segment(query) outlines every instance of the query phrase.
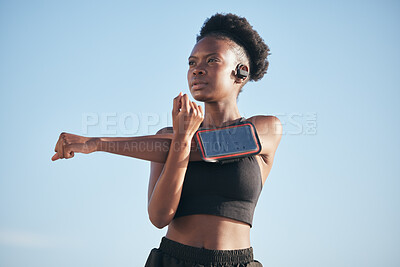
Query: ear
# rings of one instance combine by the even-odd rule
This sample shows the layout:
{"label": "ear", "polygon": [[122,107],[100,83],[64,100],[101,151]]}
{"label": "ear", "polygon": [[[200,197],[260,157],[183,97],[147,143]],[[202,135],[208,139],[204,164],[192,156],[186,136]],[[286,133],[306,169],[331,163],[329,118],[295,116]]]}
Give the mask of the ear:
{"label": "ear", "polygon": [[241,83],[245,81],[249,75],[249,70],[247,66],[243,64],[238,64],[236,68],[236,73],[235,78],[236,76],[236,81],[237,83]]}

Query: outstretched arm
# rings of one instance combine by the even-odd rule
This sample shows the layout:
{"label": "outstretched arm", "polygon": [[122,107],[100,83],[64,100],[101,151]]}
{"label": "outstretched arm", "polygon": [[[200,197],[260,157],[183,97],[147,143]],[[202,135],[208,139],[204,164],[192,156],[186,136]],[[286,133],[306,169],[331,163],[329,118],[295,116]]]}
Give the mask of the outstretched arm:
{"label": "outstretched arm", "polygon": [[165,162],[168,152],[169,146],[172,137],[169,135],[161,135],[133,137],[114,137],[110,138],[98,137],[87,137],[66,133],[62,133],[60,136],[55,148],[56,153],[52,158],[53,161],[63,158],[68,159],[74,157],[74,153],[83,153],[87,154],[98,151],[107,152],[122,155],[158,162]]}
{"label": "outstretched arm", "polygon": [[121,140],[116,138],[100,138],[98,149],[100,151],[137,158],[140,159],[158,162],[165,162],[169,151],[170,143],[171,145],[172,134],[165,134],[163,135],[157,135],[147,136],[133,137],[129,139],[125,140]]}
{"label": "outstretched arm", "polygon": [[[61,133],[58,141],[55,147],[55,152],[56,152],[52,158],[53,161],[64,158],[67,159],[74,157],[74,153],[83,153],[88,154],[93,152],[100,151],[137,158],[154,162],[165,163],[169,152],[174,134],[171,132],[166,131],[164,133],[153,135],[134,137],[87,137],[66,133]],[[190,154],[190,160],[195,161],[201,160],[195,141],[193,139],[189,142]],[[176,148],[177,144],[173,144]]]}
{"label": "outstretched arm", "polygon": [[[158,162],[162,163],[166,162],[169,152],[173,149],[178,149],[177,144],[173,143],[174,135],[173,133],[165,133],[161,134],[136,137],[132,137],[128,139],[110,138],[100,138],[97,152],[100,151],[137,158],[154,162]],[[188,145],[190,156],[190,160],[201,160],[195,141],[193,139],[188,141]]]}

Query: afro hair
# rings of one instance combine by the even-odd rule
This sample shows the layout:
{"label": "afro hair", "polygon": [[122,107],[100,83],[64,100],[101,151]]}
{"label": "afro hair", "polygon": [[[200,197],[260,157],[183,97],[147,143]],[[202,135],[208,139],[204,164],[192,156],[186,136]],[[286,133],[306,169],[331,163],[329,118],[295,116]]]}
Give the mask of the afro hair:
{"label": "afro hair", "polygon": [[210,35],[226,37],[234,42],[245,50],[250,62],[250,70],[249,81],[258,81],[266,74],[269,64],[267,58],[270,50],[263,40],[244,17],[240,17],[234,14],[223,14],[217,13],[205,21],[200,31],[200,33],[197,37],[197,42],[203,38]]}

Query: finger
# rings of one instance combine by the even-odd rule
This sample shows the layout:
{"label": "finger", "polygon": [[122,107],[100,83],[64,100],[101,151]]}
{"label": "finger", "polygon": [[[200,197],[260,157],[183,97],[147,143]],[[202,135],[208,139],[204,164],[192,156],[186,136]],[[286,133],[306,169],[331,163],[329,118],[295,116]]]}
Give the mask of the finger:
{"label": "finger", "polygon": [[190,108],[189,99],[187,94],[184,94],[181,99],[182,111],[188,112],[189,110],[190,112]]}
{"label": "finger", "polygon": [[68,159],[74,157],[74,153],[76,152],[83,153],[89,153],[89,152],[88,148],[86,144],[78,143],[74,143],[66,146],[64,152],[65,158]]}
{"label": "finger", "polygon": [[67,145],[64,151],[65,158],[68,159],[74,157],[73,145],[75,144],[70,144],[72,145]]}
{"label": "finger", "polygon": [[55,147],[54,151],[57,152],[59,149],[61,140],[65,139],[65,134],[67,133],[63,132],[59,135],[59,139],[58,139],[56,144]]}
{"label": "finger", "polygon": [[65,158],[65,147],[67,144],[65,137],[63,135],[61,145],[61,154],[62,158]]}
{"label": "finger", "polygon": [[56,146],[57,146],[56,153],[57,151],[58,157],[59,159],[63,158],[63,146],[64,140],[61,134],[60,137]]}
{"label": "finger", "polygon": [[196,104],[195,103],[196,110],[197,112],[197,116],[198,114],[201,118],[202,117],[202,113],[201,106]]}
{"label": "finger", "polygon": [[66,159],[70,158],[70,155],[72,151],[71,149],[71,145],[66,145],[64,148],[64,158]]}
{"label": "finger", "polygon": [[59,158],[58,153],[57,153],[54,155],[53,156],[51,159],[53,161],[60,159]]}
{"label": "finger", "polygon": [[199,116],[202,122],[204,120],[204,116],[203,112],[202,107],[201,105],[197,105],[198,114],[198,118]]}
{"label": "finger", "polygon": [[194,113],[192,114],[197,115],[197,110],[195,106],[197,105],[191,101],[189,101],[190,109],[190,113]]}
{"label": "finger", "polygon": [[180,105],[181,101],[182,93],[181,91],[178,96],[174,98],[173,103],[173,113],[175,114],[179,113],[179,111],[181,108],[181,103]]}
{"label": "finger", "polygon": [[61,136],[60,134],[59,138],[56,143],[54,150],[54,152],[57,152],[60,140]]}
{"label": "finger", "polygon": [[203,110],[201,105],[198,105],[198,108],[202,118],[203,116],[204,118],[204,115]]}

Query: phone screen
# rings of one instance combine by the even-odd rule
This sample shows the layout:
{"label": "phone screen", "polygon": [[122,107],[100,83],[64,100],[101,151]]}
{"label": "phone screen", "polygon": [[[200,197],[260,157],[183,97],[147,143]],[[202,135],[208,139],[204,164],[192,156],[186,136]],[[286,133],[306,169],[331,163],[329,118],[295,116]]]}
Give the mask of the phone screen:
{"label": "phone screen", "polygon": [[229,157],[229,158],[242,156],[259,152],[260,146],[254,128],[252,124],[247,123],[245,124],[237,125],[229,127],[217,129],[199,130],[197,134],[202,146],[201,148],[203,156],[203,159],[222,159],[225,157]]}

